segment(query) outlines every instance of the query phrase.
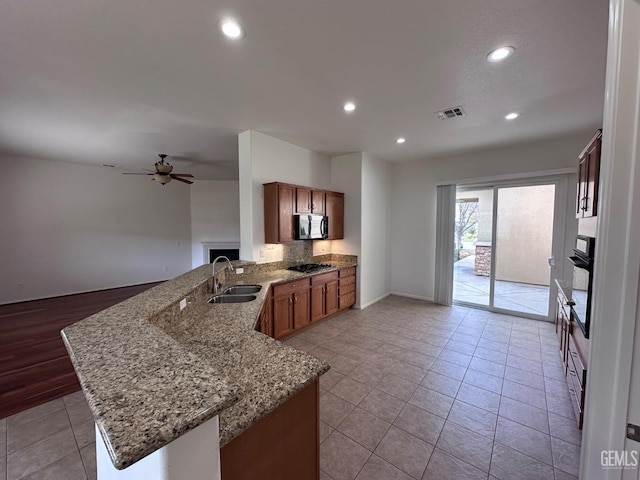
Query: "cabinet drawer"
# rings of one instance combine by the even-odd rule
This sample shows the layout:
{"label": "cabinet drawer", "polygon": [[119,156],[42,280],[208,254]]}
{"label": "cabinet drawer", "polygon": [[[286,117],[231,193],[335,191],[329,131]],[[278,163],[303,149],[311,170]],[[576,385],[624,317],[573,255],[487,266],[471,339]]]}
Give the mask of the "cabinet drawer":
{"label": "cabinet drawer", "polygon": [[301,290],[308,289],[310,285],[310,278],[304,278],[299,280],[294,281],[284,284],[277,285],[273,287],[273,292],[274,296],[286,295],[293,292]]}
{"label": "cabinet drawer", "polygon": [[349,267],[351,268],[346,268],[339,271],[340,278],[355,275],[356,271],[356,267]]}
{"label": "cabinet drawer", "polygon": [[586,370],[578,352],[572,336],[569,334],[568,351],[568,357],[567,362],[570,362],[569,369],[575,371],[575,376],[580,385],[581,389],[585,389],[586,379]]}
{"label": "cabinet drawer", "polygon": [[348,307],[354,304],[356,296],[355,291],[344,295],[340,295],[339,300],[339,309],[343,309]]}
{"label": "cabinet drawer", "polygon": [[355,284],[356,280],[356,275],[346,277],[342,277],[339,279],[339,283],[340,287],[343,287],[348,285]]}
{"label": "cabinet drawer", "polygon": [[311,282],[313,286],[337,280],[338,278],[338,274],[337,270],[332,272],[325,273],[323,274],[315,275],[311,277]]}
{"label": "cabinet drawer", "polygon": [[347,285],[339,287],[339,292],[341,296],[355,291],[356,286],[355,283],[351,283]]}

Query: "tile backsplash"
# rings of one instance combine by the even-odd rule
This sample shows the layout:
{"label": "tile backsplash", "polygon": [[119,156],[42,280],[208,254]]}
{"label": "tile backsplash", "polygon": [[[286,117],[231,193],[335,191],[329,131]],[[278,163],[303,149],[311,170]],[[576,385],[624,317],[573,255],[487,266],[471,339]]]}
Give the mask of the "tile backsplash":
{"label": "tile backsplash", "polygon": [[309,262],[313,256],[313,241],[301,240],[283,244],[283,262],[290,264]]}

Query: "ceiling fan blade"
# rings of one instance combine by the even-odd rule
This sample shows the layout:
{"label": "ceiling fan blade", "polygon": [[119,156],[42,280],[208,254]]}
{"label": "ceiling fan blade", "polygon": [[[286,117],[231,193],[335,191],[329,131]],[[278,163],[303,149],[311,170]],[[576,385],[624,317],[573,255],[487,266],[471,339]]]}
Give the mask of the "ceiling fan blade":
{"label": "ceiling fan blade", "polygon": [[127,172],[123,172],[123,174],[128,175],[155,175],[152,173],[139,173]]}
{"label": "ceiling fan blade", "polygon": [[192,179],[193,175],[191,174],[174,173],[170,174],[173,175],[174,175],[186,177],[191,177]]}
{"label": "ceiling fan blade", "polygon": [[170,177],[178,181],[189,184],[193,184],[193,182],[179,177],[177,177],[172,174],[171,173]]}

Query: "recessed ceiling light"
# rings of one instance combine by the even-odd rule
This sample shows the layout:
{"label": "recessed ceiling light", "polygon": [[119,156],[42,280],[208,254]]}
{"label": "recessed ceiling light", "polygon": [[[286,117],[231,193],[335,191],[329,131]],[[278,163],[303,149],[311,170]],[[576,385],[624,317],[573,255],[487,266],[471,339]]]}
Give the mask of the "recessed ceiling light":
{"label": "recessed ceiling light", "polygon": [[501,47],[492,51],[487,57],[488,62],[498,62],[502,61],[511,56],[514,52],[514,47],[507,46],[505,47]]}
{"label": "recessed ceiling light", "polygon": [[231,39],[241,39],[244,35],[244,31],[239,23],[232,19],[224,19],[219,23],[219,27],[223,34],[227,37]]}
{"label": "recessed ceiling light", "polygon": [[406,139],[402,137],[396,139],[396,143],[401,144],[405,143]]}
{"label": "recessed ceiling light", "polygon": [[349,112],[353,112],[356,108],[356,107],[355,103],[351,102],[346,102],[343,107],[344,111]]}
{"label": "recessed ceiling light", "polygon": [[513,120],[519,117],[519,114],[515,112],[507,114],[504,118],[507,120]]}

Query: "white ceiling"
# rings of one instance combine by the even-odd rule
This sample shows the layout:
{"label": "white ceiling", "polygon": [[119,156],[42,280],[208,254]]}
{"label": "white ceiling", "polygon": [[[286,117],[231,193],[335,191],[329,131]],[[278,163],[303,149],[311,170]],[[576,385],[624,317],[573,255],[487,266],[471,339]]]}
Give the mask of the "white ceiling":
{"label": "white ceiling", "polygon": [[[179,156],[173,161],[179,169],[188,168],[202,178],[236,178],[237,133],[251,128],[320,152],[335,153],[363,151],[395,162],[569,133],[599,126],[602,120],[608,3],[602,0],[386,0],[242,0],[215,2],[201,0],[161,1],[30,0],[1,2],[0,11],[0,150],[21,154],[138,169],[152,165],[158,152]],[[235,43],[221,36],[216,23],[227,14],[238,18],[246,30],[245,38]],[[501,45],[515,46],[515,55],[500,65],[485,61],[490,50]],[[445,121],[437,120],[432,112],[457,105],[465,107],[467,117]],[[359,108],[349,116],[340,109],[345,100],[354,100]],[[502,117],[513,110],[521,113],[521,118],[507,123]],[[408,138],[404,145],[395,145],[398,135]]]}

